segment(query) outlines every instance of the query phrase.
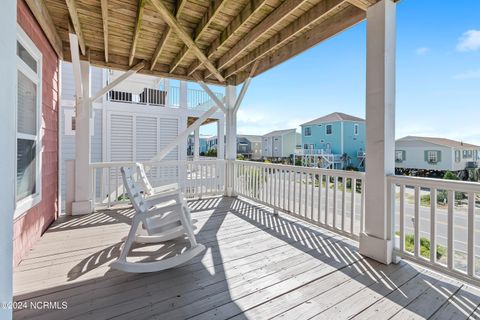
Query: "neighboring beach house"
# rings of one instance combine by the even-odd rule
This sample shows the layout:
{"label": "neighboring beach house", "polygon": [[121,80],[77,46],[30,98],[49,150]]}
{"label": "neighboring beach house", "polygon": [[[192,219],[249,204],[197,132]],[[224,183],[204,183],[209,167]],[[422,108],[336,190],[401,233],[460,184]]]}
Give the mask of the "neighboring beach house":
{"label": "neighboring beach house", "polygon": [[478,168],[478,164],[480,152],[480,146],[443,138],[433,137],[407,136],[400,139],[396,140],[395,147],[395,158],[396,168],[403,169],[442,171],[451,171],[459,173],[467,169]]}
{"label": "neighboring beach house", "polygon": [[[188,83],[183,81],[174,82],[164,79],[137,74],[131,76],[122,83],[94,102],[90,129],[91,141],[90,159],[92,163],[101,162],[149,161],[163,148],[171,142],[203,113],[213,102],[204,91],[188,88]],[[73,164],[69,164],[75,157],[75,92],[73,68],[71,63],[61,62],[62,83],[60,107],[60,141],[61,159],[60,163],[61,183],[60,187],[62,208],[69,212],[73,194],[67,191],[73,182],[69,173],[69,167],[73,170]],[[91,67],[91,92],[96,92],[124,73],[106,69]],[[164,160],[187,160],[187,152],[195,149],[194,143],[190,146],[187,138],[184,143],[169,153]],[[224,114],[216,111],[205,123],[217,122],[217,130],[223,134],[224,130]],[[104,178],[96,176],[96,191],[99,195],[107,182],[116,183],[117,176]],[[203,139],[203,148],[206,152],[206,139]],[[202,150],[202,139],[198,147]],[[224,98],[219,92],[217,96]]]}
{"label": "neighboring beach house", "polygon": [[247,159],[257,160],[262,158],[262,136],[252,135],[243,135],[239,134],[237,137],[237,154],[242,155]]}
{"label": "neighboring beach house", "polygon": [[363,170],[365,163],[365,120],[361,118],[339,112],[335,112],[305,123],[301,125],[302,134],[301,139],[302,149],[296,151],[296,156],[301,158],[304,165],[317,167],[341,169],[350,165]]}
{"label": "neighboring beach house", "polygon": [[276,161],[280,161],[289,158],[294,154],[298,144],[301,142],[301,138],[300,134],[296,132],[296,129],[287,129],[285,130],[278,130],[265,134],[262,138],[262,158]]}

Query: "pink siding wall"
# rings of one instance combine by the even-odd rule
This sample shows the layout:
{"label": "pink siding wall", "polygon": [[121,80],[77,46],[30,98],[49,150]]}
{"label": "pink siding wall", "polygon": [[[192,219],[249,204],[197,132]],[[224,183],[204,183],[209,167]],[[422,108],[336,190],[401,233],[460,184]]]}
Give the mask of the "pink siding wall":
{"label": "pink siding wall", "polygon": [[58,111],[59,107],[58,98],[59,83],[58,60],[56,55],[24,0],[17,0],[17,22],[32,40],[43,55],[42,82],[42,142],[43,146],[42,157],[42,201],[23,215],[14,221],[13,243],[14,265],[19,263],[46,229],[58,216]]}

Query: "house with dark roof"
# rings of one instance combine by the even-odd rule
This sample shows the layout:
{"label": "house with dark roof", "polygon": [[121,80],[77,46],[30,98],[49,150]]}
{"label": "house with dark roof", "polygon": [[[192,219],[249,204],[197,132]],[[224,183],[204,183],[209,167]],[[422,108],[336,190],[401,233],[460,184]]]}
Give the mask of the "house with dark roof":
{"label": "house with dark roof", "polygon": [[434,137],[407,136],[400,139],[396,140],[395,149],[395,156],[396,168],[441,171],[451,171],[458,172],[466,169],[478,167],[480,146],[444,138]]}
{"label": "house with dark roof", "polygon": [[365,147],[365,119],[339,112],[335,112],[316,119],[312,120],[301,125],[302,131],[302,149],[296,151],[296,155],[302,158],[302,162],[310,166],[338,169],[341,169],[347,166],[353,166],[361,169],[364,167]]}

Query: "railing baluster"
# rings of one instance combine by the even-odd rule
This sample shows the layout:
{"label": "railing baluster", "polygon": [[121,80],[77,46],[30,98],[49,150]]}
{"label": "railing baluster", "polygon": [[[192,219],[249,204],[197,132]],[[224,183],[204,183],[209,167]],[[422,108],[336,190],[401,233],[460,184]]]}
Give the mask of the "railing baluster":
{"label": "railing baluster", "polygon": [[310,219],[313,220],[314,220],[314,200],[315,182],[315,174],[311,173],[313,174],[310,174],[311,186],[311,196],[310,207],[311,205],[310,212]]}
{"label": "railing baluster", "polygon": [[283,204],[282,209],[285,210],[286,210],[286,200],[287,196],[286,191],[286,171],[287,170],[283,169]]}
{"label": "railing baluster", "polygon": [[350,180],[351,184],[351,201],[350,220],[351,218],[350,225],[350,233],[353,234],[354,234],[355,215],[355,211],[356,205],[355,207],[356,191],[356,180],[355,178],[351,178]]}
{"label": "railing baluster", "polygon": [[420,188],[419,186],[415,186],[414,193],[414,255],[418,258],[420,254]]}
{"label": "railing baluster", "polygon": [[288,172],[288,205],[287,211],[292,212],[291,205],[291,194],[292,190],[291,188],[292,172],[290,169]]}
{"label": "railing baluster", "polygon": [[400,210],[399,215],[399,220],[400,227],[399,225],[400,233],[400,251],[403,253],[405,249],[405,185],[401,184],[403,185],[400,185],[400,200],[399,198],[400,203],[399,210]]}
{"label": "railing baluster", "polygon": [[342,177],[342,204],[341,208],[342,212],[341,221],[341,227],[342,231],[345,231],[345,215],[346,197],[346,193],[347,179],[344,175],[344,177]]}
{"label": "railing baluster", "polygon": [[305,173],[305,191],[304,208],[304,217],[307,218],[308,218],[308,178],[309,174],[307,173]]}
{"label": "railing baluster", "polygon": [[330,181],[330,177],[327,173],[327,175],[325,175],[325,197],[325,215],[324,219],[325,221],[325,225],[328,225],[328,221],[329,221],[328,217],[329,205],[329,197]]}
{"label": "railing baluster", "polygon": [[318,216],[316,221],[319,222],[321,221],[321,206],[322,202],[321,199],[322,193],[321,195],[322,187],[323,174],[319,173],[318,178],[319,187],[318,188],[318,202],[317,207],[318,205],[317,212]]}
{"label": "railing baluster", "polygon": [[449,269],[453,270],[454,266],[454,219],[453,215],[454,207],[454,191],[452,190],[448,190],[447,200],[448,204],[448,237],[447,235],[448,241],[448,249],[447,247],[448,252],[447,265]]}
{"label": "railing baluster", "polygon": [[437,248],[436,241],[436,218],[437,196],[437,191],[435,188],[431,188],[430,191],[430,262],[432,263],[436,263]]}
{"label": "railing baluster", "polygon": [[363,177],[361,184],[361,206],[360,225],[360,233],[364,231],[365,229],[365,182]]}
{"label": "railing baluster", "polygon": [[467,272],[469,276],[474,276],[475,270],[475,212],[475,193],[469,191],[468,196],[468,253],[467,260],[468,258],[467,267]]}
{"label": "railing baluster", "polygon": [[336,224],[337,208],[337,197],[338,181],[338,177],[336,176],[334,176],[334,181],[333,200],[333,228],[336,228]]}
{"label": "railing baluster", "polygon": [[299,191],[298,208],[298,213],[301,217],[302,198],[302,189],[303,175],[300,171],[299,173],[299,180],[300,178],[299,185]]}
{"label": "railing baluster", "polygon": [[296,213],[296,198],[297,200],[296,191],[296,178],[297,172],[295,171],[293,171],[293,185],[292,206],[292,212],[295,213]]}

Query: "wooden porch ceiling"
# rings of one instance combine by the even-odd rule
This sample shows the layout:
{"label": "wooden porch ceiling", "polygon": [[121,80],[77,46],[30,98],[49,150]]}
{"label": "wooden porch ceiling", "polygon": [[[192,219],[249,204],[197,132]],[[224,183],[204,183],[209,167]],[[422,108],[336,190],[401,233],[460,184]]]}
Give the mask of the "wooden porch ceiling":
{"label": "wooden porch ceiling", "polygon": [[[197,119],[198,121],[198,117],[188,117],[187,120],[187,127],[190,127]],[[218,119],[210,118],[209,118],[201,125],[209,124],[218,121]]]}
{"label": "wooden porch ceiling", "polygon": [[212,84],[239,84],[245,80],[254,61],[260,60],[254,76],[271,68],[365,19],[365,9],[380,0],[100,0],[26,0],[58,55],[67,61],[71,61],[69,43],[69,26],[77,34],[83,59],[89,59],[93,65],[121,70],[127,70],[140,61],[146,61],[141,73],[194,81],[197,76]]}

